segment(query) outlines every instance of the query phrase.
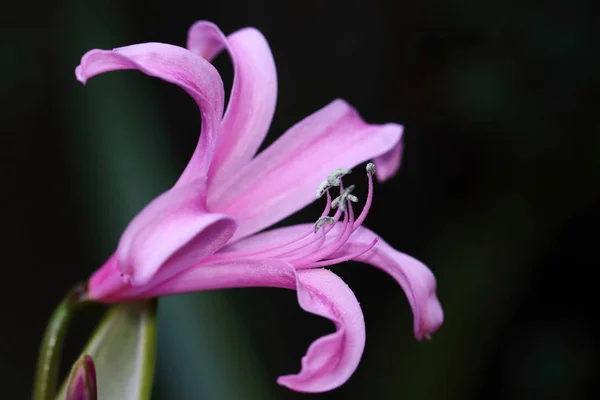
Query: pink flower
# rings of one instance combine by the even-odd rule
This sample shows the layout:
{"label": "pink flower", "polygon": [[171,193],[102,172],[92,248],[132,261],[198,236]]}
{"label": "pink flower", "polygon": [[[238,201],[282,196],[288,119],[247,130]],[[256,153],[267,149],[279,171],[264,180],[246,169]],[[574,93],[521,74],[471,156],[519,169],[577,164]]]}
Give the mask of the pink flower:
{"label": "pink flower", "polygon": [[[405,291],[414,314],[414,332],[418,341],[436,331],[443,321],[443,313],[435,293],[436,281],[430,270],[416,259],[395,250],[362,225],[372,202],[375,165],[379,181],[392,177],[399,167],[402,151],[402,126],[395,124],[374,125],[365,123],[354,109],[342,100],[336,100],[298,123],[260,154],[256,153],[268,130],[275,109],[277,86],[275,65],[268,45],[262,34],[253,28],[242,29],[227,37],[212,23],[201,21],[190,28],[187,49],[160,43],[146,43],[110,50],[92,50],[85,54],[76,70],[77,78],[84,83],[91,77],[108,71],[134,69],[175,84],[187,91],[197,103],[202,117],[202,129],[197,147],[189,163],[174,187],[156,198],[132,220],[122,235],[117,250],[89,280],[89,297],[100,302],[116,302],[209,289],[262,286],[296,289],[300,306],[305,310],[332,320],[337,331],[314,341],[303,359],[301,373],[279,377],[279,383],[297,391],[318,392],[330,390],[344,383],[356,369],[364,348],[365,330],[362,312],[353,293],[343,281],[324,267],[352,259],[378,267],[392,276]],[[315,190],[328,199],[323,214],[316,224],[304,224],[257,233],[315,201]],[[367,166],[368,195],[361,213],[356,216],[351,204],[359,200],[350,193],[353,187],[344,188],[342,177],[355,166],[372,159],[374,163]],[[227,50],[233,62],[235,74],[230,101],[224,114],[224,90],[220,76],[209,61],[223,49]],[[338,196],[333,201],[330,194],[333,190]]]}

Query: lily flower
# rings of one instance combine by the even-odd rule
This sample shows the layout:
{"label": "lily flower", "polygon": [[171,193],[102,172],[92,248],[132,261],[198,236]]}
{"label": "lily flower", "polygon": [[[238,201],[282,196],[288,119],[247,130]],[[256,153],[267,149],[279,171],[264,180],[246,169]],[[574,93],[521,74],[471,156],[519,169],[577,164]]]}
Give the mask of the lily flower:
{"label": "lily flower", "polygon": [[[337,275],[324,268],[349,260],[356,260],[379,268],[391,275],[405,291],[414,315],[414,332],[416,339],[429,338],[443,323],[443,312],[435,293],[436,281],[431,271],[421,262],[392,248],[373,232],[362,226],[373,200],[373,176],[384,182],[400,168],[403,126],[391,123],[381,125],[367,124],[344,100],[336,100],[296,124],[264,151],[256,154],[269,128],[275,108],[277,89],[276,69],[268,43],[259,31],[249,27],[226,36],[213,23],[201,21],[191,26],[186,48],[160,43],[145,43],[109,50],[92,50],[85,54],[76,70],[77,79],[85,84],[89,78],[109,71],[134,69],[179,86],[195,100],[200,110],[202,125],[198,145],[189,163],[174,186],[148,204],[127,226],[113,255],[89,280],[88,297],[98,302],[113,303],[203,290],[259,286],[296,289],[299,304],[305,311],[330,319],[337,330],[313,342],[303,359],[300,373],[280,377],[277,382],[296,391],[321,392],[341,386],[356,369],[364,349],[365,329],[362,311],[352,291]],[[369,191],[362,211],[356,216],[352,206],[358,199],[351,193],[354,186],[344,187],[343,178],[353,168],[370,160],[366,175]],[[326,200],[325,210],[315,224],[303,224],[263,231],[323,196]],[[221,77],[209,61],[224,49],[230,54],[235,73],[228,107],[224,113],[224,90]]]}

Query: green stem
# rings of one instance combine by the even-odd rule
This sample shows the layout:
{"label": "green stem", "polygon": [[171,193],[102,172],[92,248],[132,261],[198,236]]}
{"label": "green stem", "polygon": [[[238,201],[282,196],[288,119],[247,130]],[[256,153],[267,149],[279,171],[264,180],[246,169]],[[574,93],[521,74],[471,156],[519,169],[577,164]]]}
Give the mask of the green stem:
{"label": "green stem", "polygon": [[86,302],[86,296],[87,288],[85,283],[77,283],[68,293],[54,311],[48,323],[40,349],[38,360],[37,369],[33,392],[33,400],[51,400],[55,395],[58,376],[58,372],[64,339],[69,325],[76,311],[82,307]]}

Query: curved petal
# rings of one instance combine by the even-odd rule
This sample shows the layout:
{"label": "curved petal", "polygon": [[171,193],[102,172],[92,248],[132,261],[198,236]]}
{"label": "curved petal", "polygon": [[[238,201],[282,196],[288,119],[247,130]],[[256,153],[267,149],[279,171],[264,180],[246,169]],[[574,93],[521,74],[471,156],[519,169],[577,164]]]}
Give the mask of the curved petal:
{"label": "curved petal", "polygon": [[109,50],[91,50],[82,57],[80,65],[75,70],[77,79],[85,84],[90,77],[106,72],[118,70],[136,69],[148,75],[156,77],[179,86],[191,95],[199,106],[202,118],[202,129],[198,145],[188,165],[179,179],[178,184],[182,184],[206,175],[214,152],[219,126],[223,112],[224,98],[223,84],[218,73],[212,65],[204,59],[183,48],[161,43],[146,43]]}
{"label": "curved petal", "polygon": [[209,186],[219,186],[227,183],[244,166],[252,159],[268,131],[275,109],[277,93],[277,80],[275,64],[267,41],[258,30],[251,28],[242,29],[226,37],[213,22],[199,21],[189,29],[187,47],[194,53],[211,60],[225,47],[229,53],[234,67],[234,76],[230,99],[225,115],[221,124],[219,137],[209,173]]}
{"label": "curved petal", "polygon": [[[354,260],[369,264],[378,268],[389,274],[401,285],[407,296],[414,315],[414,332],[416,339],[420,341],[424,337],[429,339],[431,334],[437,331],[443,323],[444,315],[441,305],[436,295],[436,280],[430,269],[418,260],[396,250],[384,241],[380,239],[376,245],[369,251],[356,257]],[[377,234],[364,227],[359,227],[338,253],[333,256],[337,257],[355,253],[373,241]]]}
{"label": "curved petal", "polygon": [[339,168],[351,168],[365,161],[382,156],[396,148],[400,142],[402,135],[402,127],[396,124],[374,125],[365,123],[354,109],[342,100],[337,100],[300,122],[293,127],[267,149],[261,153],[226,186],[212,187],[208,195],[208,209],[230,215],[238,221],[239,227],[233,239],[237,240],[267,227],[277,222],[314,201],[316,189],[332,170]]}
{"label": "curved petal", "polygon": [[[390,275],[401,285],[407,296],[414,315],[414,330],[415,336],[419,341],[424,337],[429,338],[430,334],[438,330],[443,322],[443,311],[436,295],[436,281],[432,272],[421,262],[407,255],[396,250],[380,238],[373,248],[365,253],[352,259],[366,263],[381,269]],[[311,224],[302,224],[273,230],[244,239],[224,248],[210,258],[217,259],[224,254],[229,258],[237,252],[241,255],[250,251],[254,252],[253,257],[261,258],[260,251],[268,249],[281,243],[287,243],[313,229]],[[363,227],[359,227],[349,238],[343,247],[330,258],[335,258],[359,253],[375,239],[377,235],[373,232]],[[336,236],[336,231],[341,228],[336,224],[326,240],[333,240]]]}
{"label": "curved petal", "polygon": [[350,289],[339,277],[327,270],[321,269],[297,271],[288,263],[273,259],[265,260],[241,260],[200,264],[181,273],[167,281],[148,289],[143,293],[131,293],[123,292],[116,301],[216,289],[246,287],[272,287],[296,289],[300,306],[306,311],[329,319],[336,325],[336,331],[313,342],[303,359],[301,372],[295,375],[282,376],[277,380],[281,384],[296,391],[307,392],[321,392],[333,389],[345,383],[357,367],[363,352],[365,340],[365,331],[363,315],[358,302]]}
{"label": "curved petal", "polygon": [[122,236],[117,249],[117,268],[130,279],[132,286],[140,286],[149,282],[161,267],[164,280],[169,275],[171,276],[216,251],[226,243],[234,233],[236,225],[234,220],[224,215],[211,213],[206,210],[204,201],[206,188],[206,178],[176,187],[160,195],[147,206],[129,223]]}
{"label": "curved petal", "polygon": [[311,344],[306,354],[302,359],[302,368],[299,374],[283,376],[278,379],[278,383],[296,391],[307,392],[321,392],[333,389],[345,383],[356,369],[363,353],[365,341],[365,331],[364,318],[359,304],[350,288],[336,275],[324,269],[297,271],[299,283],[297,288],[299,303],[304,310],[332,320],[336,327],[336,332],[320,338]]}
{"label": "curved petal", "polygon": [[398,170],[400,166],[402,161],[402,157],[404,149],[403,141],[401,139],[391,150],[377,157],[373,160],[376,165],[376,175],[377,179],[381,182],[386,180],[394,176]]}

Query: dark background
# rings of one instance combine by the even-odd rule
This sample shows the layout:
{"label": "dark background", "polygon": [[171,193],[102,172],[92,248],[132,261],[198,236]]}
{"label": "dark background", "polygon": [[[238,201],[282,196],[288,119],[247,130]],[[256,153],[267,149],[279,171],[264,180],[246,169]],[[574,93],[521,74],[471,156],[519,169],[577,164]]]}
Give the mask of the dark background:
{"label": "dark background", "polygon": [[[127,221],[151,199],[172,184],[192,153],[201,123],[194,102],[179,89],[136,72],[111,73],[92,80],[85,88],[76,81],[72,71],[85,51],[155,40],[184,46],[188,27],[198,19],[213,20],[226,34],[248,25],[259,28],[270,42],[278,68],[279,86],[278,106],[268,141],[272,141],[292,124],[339,96],[351,102],[369,123],[398,122],[405,125],[405,158],[399,175],[375,188],[375,206],[365,223],[395,247],[424,261],[435,273],[447,321],[431,342],[417,343],[412,337],[412,316],[402,291],[391,278],[371,268],[351,263],[334,268],[357,294],[367,321],[367,344],[362,362],[351,380],[337,391],[318,395],[297,394],[275,384],[277,375],[295,372],[310,341],[331,329],[329,324],[301,311],[292,292],[268,288],[209,292],[161,299],[155,399],[584,399],[598,396],[597,267],[599,213],[600,144],[598,106],[600,24],[592,1],[329,1],[169,2],[150,1],[104,2],[64,1],[50,2],[3,2],[0,14],[0,74],[1,94],[0,169],[2,176],[2,289],[0,293],[0,379],[3,400],[29,398],[39,340],[50,312],[73,283],[88,276],[111,253]],[[98,316],[79,319],[68,337],[67,360],[72,361]],[[320,211],[320,204],[291,217],[289,222],[313,221]],[[223,55],[215,62],[230,86],[232,67]]]}

